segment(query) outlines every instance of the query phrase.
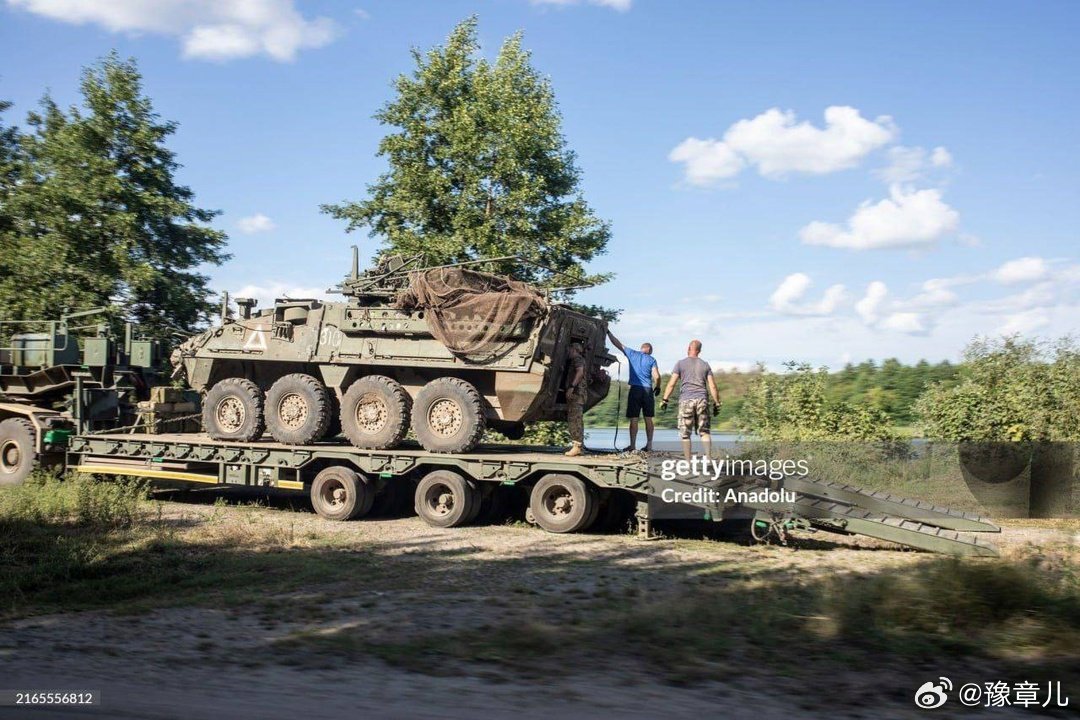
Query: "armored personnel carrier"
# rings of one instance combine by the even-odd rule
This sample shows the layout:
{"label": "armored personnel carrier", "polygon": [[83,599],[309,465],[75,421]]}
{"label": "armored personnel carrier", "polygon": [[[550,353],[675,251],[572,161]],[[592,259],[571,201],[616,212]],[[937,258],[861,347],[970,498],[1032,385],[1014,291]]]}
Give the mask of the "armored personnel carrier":
{"label": "armored personnel carrier", "polygon": [[474,447],[489,427],[513,439],[520,438],[526,421],[566,419],[565,388],[571,344],[583,345],[589,383],[587,408],[604,398],[611,380],[604,368],[616,359],[606,350],[604,322],[550,301],[544,293],[527,284],[456,265],[422,268],[422,257],[389,257],[367,272],[359,273],[355,249],[351,273],[336,290],[348,298],[342,303],[314,299],[278,299],[272,308],[256,311],[254,299],[236,298],[239,313],[234,319],[223,309],[221,324],[183,343],[173,354],[174,377],[185,377],[191,387],[203,393],[203,428],[212,438],[250,442],[267,430],[278,442],[305,445],[342,432],[357,448],[390,449],[400,444],[410,426],[423,447],[433,452],[464,452]]}

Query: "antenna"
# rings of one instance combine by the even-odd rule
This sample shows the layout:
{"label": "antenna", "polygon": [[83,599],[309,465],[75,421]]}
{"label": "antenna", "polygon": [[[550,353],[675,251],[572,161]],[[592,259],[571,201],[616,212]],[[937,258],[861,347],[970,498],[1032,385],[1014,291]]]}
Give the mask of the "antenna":
{"label": "antenna", "polygon": [[359,275],[359,264],[358,245],[352,245],[352,266],[351,279],[356,280]]}

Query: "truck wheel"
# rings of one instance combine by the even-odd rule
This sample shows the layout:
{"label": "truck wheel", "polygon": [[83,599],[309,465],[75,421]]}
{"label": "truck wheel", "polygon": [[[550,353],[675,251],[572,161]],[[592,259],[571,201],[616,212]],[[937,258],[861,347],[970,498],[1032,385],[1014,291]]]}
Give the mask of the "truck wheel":
{"label": "truck wheel", "polygon": [[375,495],[374,490],[368,482],[352,469],[344,466],[331,466],[323,470],[315,477],[310,490],[311,502],[317,514],[326,519],[337,521],[353,520],[365,516],[371,509]]}
{"label": "truck wheel", "polygon": [[340,418],[343,431],[354,446],[365,449],[389,449],[398,445],[404,437],[407,430],[410,407],[409,395],[399,383],[389,377],[374,375],[360,378],[349,386],[341,402]]}
{"label": "truck wheel", "polygon": [[272,385],[266,396],[266,421],[270,433],[278,442],[295,445],[306,445],[323,437],[330,421],[331,404],[328,391],[322,383],[310,375],[297,373],[283,376]]}
{"label": "truck wheel", "polygon": [[245,442],[256,440],[262,435],[265,429],[264,402],[263,393],[254,382],[243,378],[227,378],[215,384],[208,393],[203,404],[203,427],[211,438],[219,440],[231,440]]}
{"label": "truck wheel", "polygon": [[323,436],[324,439],[330,439],[335,438],[341,435],[342,429],[340,415],[341,402],[335,390],[327,388],[327,393],[330,403],[330,419],[326,430]]}
{"label": "truck wheel", "polygon": [[584,481],[576,477],[562,474],[548,474],[536,483],[530,495],[530,508],[537,524],[548,532],[561,533],[573,532],[584,528],[591,520],[595,520],[594,506],[597,502],[597,497],[588,487]]}
{"label": "truck wheel", "polygon": [[485,431],[485,420],[481,396],[472,384],[458,378],[442,377],[429,382],[418,393],[414,404],[412,422],[413,429],[421,445],[431,452],[445,453],[466,452],[475,447]]}
{"label": "truck wheel", "polygon": [[16,417],[0,421],[0,486],[20,485],[32,472],[35,462],[36,433],[33,424],[27,419]]}
{"label": "truck wheel", "polygon": [[418,485],[415,494],[415,508],[418,515],[429,525],[437,527],[455,527],[466,524],[472,519],[476,505],[481,501],[481,493],[477,487],[458,473],[446,470],[438,470],[430,473],[423,478]]}

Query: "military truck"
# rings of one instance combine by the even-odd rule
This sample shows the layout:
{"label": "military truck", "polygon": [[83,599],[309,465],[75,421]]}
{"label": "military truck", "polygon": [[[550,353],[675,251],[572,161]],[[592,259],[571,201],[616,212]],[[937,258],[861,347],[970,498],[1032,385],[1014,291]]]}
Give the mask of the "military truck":
{"label": "military truck", "polygon": [[107,307],[63,314],[59,320],[25,321],[0,319],[0,485],[19,483],[29,475],[34,459],[53,465],[60,460],[49,449],[64,433],[114,429],[132,424],[138,418],[138,405],[149,397],[151,386],[158,381],[161,354],[158,341],[135,338],[132,324],[125,324],[122,338],[114,332]]}
{"label": "military truck", "polygon": [[277,442],[304,446],[341,432],[359,449],[396,448],[411,427],[421,445],[428,451],[450,453],[472,450],[488,427],[516,440],[530,421],[566,419],[565,385],[571,344],[582,344],[589,381],[587,408],[604,398],[611,382],[605,368],[616,359],[605,348],[605,323],[554,302],[534,287],[458,265],[422,267],[422,257],[389,257],[361,274],[354,248],[352,271],[335,291],[347,296],[343,303],[312,299],[277,299],[273,307],[256,311],[253,298],[236,298],[237,317],[223,309],[221,324],[184,342],[173,354],[174,377],[185,377],[189,385],[203,394],[203,426],[212,439],[250,441],[268,431]]}

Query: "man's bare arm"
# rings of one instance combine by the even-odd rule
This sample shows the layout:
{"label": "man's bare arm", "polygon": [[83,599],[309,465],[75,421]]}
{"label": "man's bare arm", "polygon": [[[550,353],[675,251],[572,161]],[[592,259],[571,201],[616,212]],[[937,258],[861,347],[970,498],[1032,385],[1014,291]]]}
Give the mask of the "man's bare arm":
{"label": "man's bare arm", "polygon": [[707,386],[715,404],[719,406],[721,402],[717,386],[714,379],[713,375],[707,375]]}
{"label": "man's bare arm", "polygon": [[663,396],[663,402],[667,402],[671,395],[678,381],[679,376],[677,373],[673,373],[670,377],[669,382]]}
{"label": "man's bare arm", "polygon": [[618,338],[609,330],[607,330],[607,335],[617,349],[621,351],[625,351],[624,345],[620,342]]}
{"label": "man's bare arm", "polygon": [[652,366],[652,379],[654,386],[660,387],[659,386],[662,380],[661,375],[656,365]]}

